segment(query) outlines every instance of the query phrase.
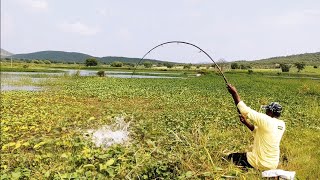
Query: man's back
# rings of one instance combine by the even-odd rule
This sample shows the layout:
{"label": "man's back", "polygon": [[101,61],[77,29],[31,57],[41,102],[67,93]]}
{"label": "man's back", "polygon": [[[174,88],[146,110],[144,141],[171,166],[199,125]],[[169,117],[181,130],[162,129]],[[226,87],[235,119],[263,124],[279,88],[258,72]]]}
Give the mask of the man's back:
{"label": "man's back", "polygon": [[251,120],[255,123],[255,127],[253,132],[254,140],[252,152],[248,152],[247,155],[248,162],[254,167],[261,170],[276,169],[278,165],[279,161],[280,153],[280,142],[282,138],[283,134],[285,130],[285,123],[281,120],[276,119],[271,117],[267,115],[253,110],[248,107],[241,101],[238,105],[239,110],[244,114]]}
{"label": "man's back", "polygon": [[253,131],[254,140],[252,152],[248,152],[247,155],[248,161],[252,166],[262,170],[275,169],[277,168],[279,162],[280,150],[280,142],[282,137],[285,130],[285,124],[283,121],[273,118],[272,119],[270,123],[268,123],[267,127],[261,127],[256,126],[254,132]]}

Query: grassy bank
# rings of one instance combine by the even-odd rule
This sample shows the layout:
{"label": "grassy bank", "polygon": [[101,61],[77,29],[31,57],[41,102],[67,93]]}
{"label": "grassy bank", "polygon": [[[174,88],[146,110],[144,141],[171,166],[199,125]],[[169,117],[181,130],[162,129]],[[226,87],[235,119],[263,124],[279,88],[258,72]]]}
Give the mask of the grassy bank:
{"label": "grassy bank", "polygon": [[[238,121],[237,113],[231,97],[228,94],[222,79],[214,74],[198,78],[178,79],[125,79],[90,77],[62,77],[57,81],[47,82],[46,86],[51,86],[50,90],[39,92],[1,92],[1,178],[6,179],[18,177],[41,179],[89,179],[96,178],[101,179],[108,178],[125,179],[152,179],[159,177],[166,179],[188,178],[193,179],[219,179],[223,176],[231,175],[246,179],[257,179],[261,178],[261,172],[255,170],[243,171],[223,159],[224,155],[233,152],[243,152],[249,150],[252,139],[250,132]],[[253,74],[227,74],[228,80],[236,86],[243,100],[254,109],[259,110],[260,105],[273,101],[279,102],[285,107],[282,119],[286,122],[287,128],[281,144],[281,163],[279,168],[289,170],[296,171],[298,179],[316,179],[320,177],[318,169],[320,162],[319,137],[320,139],[320,86],[319,81],[304,79],[276,79]],[[113,123],[116,116],[125,116],[125,121],[130,122],[130,144],[126,146],[116,145],[106,149],[97,148],[82,134],[88,129],[97,128],[103,125]]]}

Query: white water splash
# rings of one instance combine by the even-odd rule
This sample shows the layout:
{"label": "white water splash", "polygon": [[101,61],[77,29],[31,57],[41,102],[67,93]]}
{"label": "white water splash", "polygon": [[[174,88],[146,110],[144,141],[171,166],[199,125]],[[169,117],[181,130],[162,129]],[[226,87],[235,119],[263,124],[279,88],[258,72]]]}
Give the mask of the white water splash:
{"label": "white water splash", "polygon": [[93,143],[98,147],[106,148],[114,144],[123,144],[129,141],[129,133],[128,129],[130,122],[126,123],[124,120],[124,117],[116,117],[115,120],[115,124],[109,125],[105,125],[98,129],[94,130],[91,129],[87,131],[87,132],[92,139]]}

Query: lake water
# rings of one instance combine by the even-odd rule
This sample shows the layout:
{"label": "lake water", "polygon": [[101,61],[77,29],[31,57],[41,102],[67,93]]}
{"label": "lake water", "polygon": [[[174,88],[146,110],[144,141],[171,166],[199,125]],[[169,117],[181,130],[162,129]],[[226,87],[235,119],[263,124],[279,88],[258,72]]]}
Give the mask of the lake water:
{"label": "lake water", "polygon": [[[123,78],[179,78],[174,76],[178,76],[182,73],[178,73],[152,72],[135,72],[139,74],[140,75],[132,75],[132,72],[120,71],[105,71],[106,77]],[[97,76],[97,72],[99,71],[89,70],[67,70],[59,69],[64,71],[69,75],[76,75],[78,72],[78,75],[83,76]],[[159,75],[163,75],[164,76],[159,76]],[[168,76],[165,75],[170,75]]]}
{"label": "lake water", "polygon": [[[52,80],[60,76],[68,75],[73,76],[73,75],[86,76],[97,76],[98,71],[86,70],[82,70],[60,69],[66,72],[58,73],[32,72],[1,72],[1,91],[14,91],[18,90],[31,91],[39,91],[44,89],[39,86],[40,83],[51,79]],[[175,73],[143,72],[136,72],[140,75],[132,75],[132,72],[114,71],[105,71],[106,77],[121,78],[182,78],[177,76],[181,75],[179,73]],[[164,76],[168,74],[170,76]]]}
{"label": "lake water", "polygon": [[12,85],[2,85],[1,83],[1,91],[16,91],[20,90],[25,91],[38,91],[42,90],[42,88],[37,86],[26,86],[22,85],[24,86]]}

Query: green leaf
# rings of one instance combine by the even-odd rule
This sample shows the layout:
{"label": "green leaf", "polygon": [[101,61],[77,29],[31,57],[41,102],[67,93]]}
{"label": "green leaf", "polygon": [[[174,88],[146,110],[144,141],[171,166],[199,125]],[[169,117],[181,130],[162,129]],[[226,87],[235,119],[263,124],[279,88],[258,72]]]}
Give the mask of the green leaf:
{"label": "green leaf", "polygon": [[87,164],[83,166],[85,169],[95,169],[95,166],[92,164]]}
{"label": "green leaf", "polygon": [[108,168],[107,171],[109,175],[113,177],[114,175],[114,170],[112,168]]}
{"label": "green leaf", "polygon": [[103,171],[107,169],[107,166],[105,164],[101,164],[100,162],[99,167],[100,171]]}
{"label": "green leaf", "polygon": [[111,160],[108,160],[105,164],[107,167],[112,165],[113,163],[114,165],[115,160],[113,159],[109,159]]}
{"label": "green leaf", "polygon": [[24,142],[26,143],[21,144],[26,147],[30,145],[30,143],[28,142]]}
{"label": "green leaf", "polygon": [[21,146],[21,142],[19,140],[15,145],[15,146],[14,150],[20,148]]}
{"label": "green leaf", "polygon": [[13,180],[14,179],[19,179],[21,176],[21,172],[19,171],[17,172],[12,172],[11,176]]}
{"label": "green leaf", "polygon": [[48,171],[43,175],[47,178],[49,178],[51,173],[51,171]]}
{"label": "green leaf", "polygon": [[60,157],[68,159],[66,158],[70,157],[65,153],[63,153],[63,155],[62,153]]}
{"label": "green leaf", "polygon": [[189,172],[185,172],[187,173],[185,174],[187,178],[190,178],[192,175],[193,174],[192,171],[187,171]]}
{"label": "green leaf", "polygon": [[214,171],[222,171],[223,169],[219,167],[214,167]]}
{"label": "green leaf", "polygon": [[41,142],[37,144],[32,148],[37,149],[44,145],[45,144],[47,143],[45,142]]}

